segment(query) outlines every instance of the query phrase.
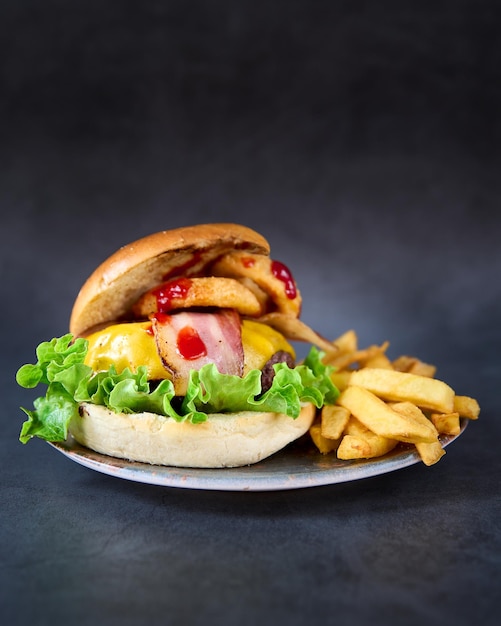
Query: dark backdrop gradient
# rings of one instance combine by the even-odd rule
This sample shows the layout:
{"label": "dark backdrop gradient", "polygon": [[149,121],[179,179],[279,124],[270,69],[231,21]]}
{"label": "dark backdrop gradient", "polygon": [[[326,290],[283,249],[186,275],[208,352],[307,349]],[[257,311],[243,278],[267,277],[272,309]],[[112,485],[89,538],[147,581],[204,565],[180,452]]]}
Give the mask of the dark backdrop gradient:
{"label": "dark backdrop gradient", "polygon": [[[500,12],[496,0],[379,1],[120,1],[6,0],[0,4],[0,228],[2,399],[3,520],[0,613],[9,623],[54,624],[73,615],[74,623],[133,624],[146,612],[151,624],[186,623],[254,624],[268,620],[298,624],[337,616],[338,623],[420,623],[497,624],[494,598],[500,583],[499,459],[493,443],[501,434],[499,423],[501,281],[500,138],[501,77]],[[439,375],[461,392],[478,397],[484,412],[435,469],[418,468],[371,483],[375,491],[361,484],[274,495],[203,494],[147,488],[104,478],[67,461],[39,441],[22,447],[16,440],[29,393],[15,388],[14,370],[33,358],[36,344],[66,331],[72,303],[83,281],[97,264],[122,245],[156,230],[209,221],[237,221],[260,230],[270,241],[273,255],[292,268],[304,298],[303,319],[329,338],[356,328],[362,345],[390,340],[390,357],[409,352],[437,364]],[[366,537],[375,522],[381,533],[399,523],[402,534],[373,546]],[[481,509],[479,556],[464,556],[477,536],[457,529],[473,525]],[[439,543],[423,535],[422,524],[440,523]],[[257,547],[254,558],[236,539],[224,540],[235,531]],[[193,539],[202,559],[203,579],[197,581]],[[465,614],[460,601],[469,590],[484,594],[470,600]],[[339,549],[339,536],[353,553],[354,563]],[[59,573],[53,586],[47,580],[52,562]]]}

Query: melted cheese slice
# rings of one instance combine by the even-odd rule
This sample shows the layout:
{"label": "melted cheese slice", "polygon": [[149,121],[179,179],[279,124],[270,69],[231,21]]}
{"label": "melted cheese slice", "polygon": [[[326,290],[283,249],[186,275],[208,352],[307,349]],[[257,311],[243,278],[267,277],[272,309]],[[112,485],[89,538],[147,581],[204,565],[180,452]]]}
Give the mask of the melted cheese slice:
{"label": "melted cheese slice", "polygon": [[110,326],[87,337],[89,343],[85,363],[95,371],[107,371],[113,364],[119,373],[127,368],[135,372],[140,365],[146,366],[148,371],[148,378],[153,380],[168,378],[169,374],[164,367],[156,349],[151,323],[149,322],[123,323]]}
{"label": "melted cheese slice", "polygon": [[290,353],[295,359],[295,352],[293,348],[280,332],[265,324],[249,320],[243,320],[242,325],[242,340],[244,351],[244,376],[250,369],[262,369],[271,356],[279,351],[284,351]]}
{"label": "melted cheese slice", "polygon": [[[89,345],[85,361],[94,371],[106,371],[113,363],[118,373],[127,368],[134,372],[141,365],[146,366],[149,380],[156,380],[170,378],[170,374],[164,366],[158,353],[150,322],[134,322],[112,325],[87,337]],[[271,356],[278,351],[286,351],[295,357],[294,350],[281,333],[264,324],[248,320],[242,320],[242,340],[244,351],[244,376],[250,369],[262,369]]]}

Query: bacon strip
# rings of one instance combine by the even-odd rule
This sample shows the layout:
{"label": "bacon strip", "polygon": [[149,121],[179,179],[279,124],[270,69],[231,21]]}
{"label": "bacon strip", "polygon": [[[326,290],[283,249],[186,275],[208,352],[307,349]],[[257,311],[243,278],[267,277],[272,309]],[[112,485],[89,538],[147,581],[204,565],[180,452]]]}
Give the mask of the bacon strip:
{"label": "bacon strip", "polygon": [[[152,325],[158,352],[166,369],[171,373],[176,395],[185,395],[189,376],[190,370],[198,370],[207,363],[214,363],[220,373],[242,376],[244,366],[244,354],[241,336],[241,322],[239,314],[231,309],[222,309],[216,312],[208,313],[184,311],[168,315],[157,314],[152,317]],[[197,337],[197,345],[200,349],[191,354],[186,351],[182,344],[182,337],[186,336]]]}

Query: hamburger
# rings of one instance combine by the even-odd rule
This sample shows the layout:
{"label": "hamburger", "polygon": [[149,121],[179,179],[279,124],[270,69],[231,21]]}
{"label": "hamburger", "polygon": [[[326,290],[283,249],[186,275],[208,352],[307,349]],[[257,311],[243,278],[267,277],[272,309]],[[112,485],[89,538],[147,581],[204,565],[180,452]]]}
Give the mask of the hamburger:
{"label": "hamburger", "polygon": [[[70,435],[82,445],[103,454],[132,461],[177,467],[218,468],[251,465],[281,450],[307,432],[319,408],[337,401],[338,391],[330,379],[330,370],[321,359],[333,346],[300,320],[302,296],[288,267],[270,257],[270,245],[262,235],[242,225],[223,223],[198,225],[158,232],[121,247],[93,271],[78,293],[70,315],[69,332],[37,346],[38,363],[24,365],[17,371],[17,383],[26,388],[47,384],[46,395],[34,400],[34,410],[23,409],[27,416],[19,438],[24,444],[35,436],[50,441],[65,441]],[[299,340],[311,345],[307,357],[298,363],[293,343]]]}

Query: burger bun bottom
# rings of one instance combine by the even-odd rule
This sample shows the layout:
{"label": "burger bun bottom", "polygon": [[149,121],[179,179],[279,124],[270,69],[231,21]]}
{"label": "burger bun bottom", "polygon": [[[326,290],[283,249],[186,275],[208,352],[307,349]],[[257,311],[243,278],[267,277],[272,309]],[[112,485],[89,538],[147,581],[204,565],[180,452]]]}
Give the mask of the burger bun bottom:
{"label": "burger bun bottom", "polygon": [[314,420],[316,410],[312,404],[305,404],[296,420],[284,414],[265,412],[243,412],[231,414],[211,414],[205,423],[195,424],[188,422],[177,422],[173,418],[151,413],[140,413],[132,414],[116,413],[103,406],[82,402],[79,417],[71,421],[70,432],[78,443],[97,452],[113,457],[157,465],[193,468],[213,468],[236,467],[253,464],[277,452],[306,433]]}

